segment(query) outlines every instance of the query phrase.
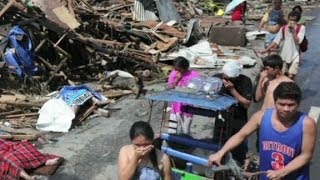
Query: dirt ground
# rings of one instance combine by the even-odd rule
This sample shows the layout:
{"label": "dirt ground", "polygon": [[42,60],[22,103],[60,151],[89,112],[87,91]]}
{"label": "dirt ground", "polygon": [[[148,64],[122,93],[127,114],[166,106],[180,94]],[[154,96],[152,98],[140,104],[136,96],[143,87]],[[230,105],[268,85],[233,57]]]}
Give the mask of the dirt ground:
{"label": "dirt ground", "polygon": [[[150,107],[148,101],[142,97],[137,100],[132,96],[128,96],[119,100],[112,106],[113,110],[110,118],[95,118],[88,120],[88,123],[81,127],[77,127],[69,132],[62,135],[58,134],[56,140],[49,144],[45,144],[41,151],[62,156],[66,159],[65,165],[61,166],[54,176],[49,179],[70,180],[89,180],[87,179],[96,180],[117,179],[117,158],[119,150],[122,145],[130,143],[129,138],[129,129],[133,122],[141,120],[147,121]],[[213,133],[214,119],[210,119],[206,117],[199,116],[195,116],[191,127],[192,135],[196,138],[202,138],[211,137]],[[163,102],[156,102],[152,113],[151,123],[156,133],[159,132],[162,108]],[[261,62],[258,58],[257,63],[254,67],[246,68],[242,72],[253,80],[260,68]],[[164,82],[146,87],[149,93],[164,90]],[[219,70],[206,69],[208,70],[201,70],[201,74],[208,76],[219,72]],[[239,52],[256,58],[253,50]]]}

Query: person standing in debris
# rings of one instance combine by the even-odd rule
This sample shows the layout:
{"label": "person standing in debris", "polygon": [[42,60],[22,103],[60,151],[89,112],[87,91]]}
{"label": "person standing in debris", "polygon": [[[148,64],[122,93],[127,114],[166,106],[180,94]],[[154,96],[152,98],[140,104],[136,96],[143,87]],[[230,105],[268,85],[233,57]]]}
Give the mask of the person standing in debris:
{"label": "person standing in debris", "polygon": [[282,1],[280,0],[273,0],[273,9],[272,9],[266,13],[265,14],[262,19],[260,25],[259,29],[261,29],[265,27],[268,32],[266,35],[265,46],[268,47],[273,41],[277,35],[277,34],[282,26],[283,25],[285,24],[284,13],[281,6],[282,6]]}
{"label": "person standing in debris", "polygon": [[300,24],[305,26],[306,24],[306,20],[304,16],[302,16],[303,12],[302,7],[298,5],[296,6],[294,6],[292,10],[292,11],[296,11],[296,12],[300,13],[301,17],[299,21],[298,20],[297,24]]}
{"label": "person standing in debris", "polygon": [[[224,85],[222,89],[221,88],[221,93],[229,95],[235,98],[239,103],[238,105],[232,107],[231,110],[232,114],[230,119],[232,123],[231,122],[232,135],[237,133],[246,123],[248,119],[247,112],[251,102],[252,98],[253,85],[249,77],[241,74],[242,66],[239,62],[235,61],[230,61],[225,64],[222,69],[222,73],[214,76],[222,79]],[[243,142],[236,148],[232,152],[234,159],[238,161],[242,166],[246,158],[246,154],[248,150],[247,143]]]}
{"label": "person standing in debris", "polygon": [[[189,62],[186,58],[182,57],[177,57],[174,61],[174,70],[170,73],[168,81],[168,89],[172,89],[176,87],[187,87],[188,84],[191,80],[200,76],[198,72],[196,71],[189,70],[189,66],[190,66]],[[185,134],[190,134],[190,128],[193,116],[190,114],[182,111],[182,108],[181,110],[183,104],[178,102],[173,102],[171,106],[171,112],[170,116],[169,123],[168,133],[177,133],[178,124],[182,125],[182,132]]]}
{"label": "person standing in debris", "polygon": [[244,2],[240,4],[236,7],[233,10],[231,17],[231,20],[234,25],[238,25],[245,24],[245,18],[246,8],[247,4],[245,0]]}
{"label": "person standing in debris", "polygon": [[280,54],[284,62],[283,63],[283,73],[287,73],[289,78],[294,79],[294,78],[298,71],[300,58],[300,45],[302,42],[305,36],[305,26],[296,24],[300,19],[301,15],[299,12],[293,11],[291,12],[290,12],[288,17],[289,21],[288,25],[283,26],[274,40],[271,45],[270,45],[264,50],[261,52],[264,53],[269,52],[270,50],[275,48],[280,45],[280,44],[283,40],[283,45]]}
{"label": "person standing in debris", "polygon": [[[264,110],[269,108],[273,108],[275,105],[273,98],[273,93],[276,87],[282,82],[292,82],[293,80],[284,75],[283,76],[282,69],[283,64],[282,62],[282,58],[278,55],[274,54],[266,57],[263,61],[263,66],[264,64],[263,70],[260,74],[255,93],[255,101],[258,102],[262,100],[263,98],[263,104],[261,109]],[[256,146],[257,150],[259,150],[259,145],[258,147],[259,139],[259,131],[257,131],[257,135]]]}
{"label": "person standing in debris", "polygon": [[317,134],[317,130],[315,120],[311,118],[304,113],[298,111],[298,107],[301,100],[301,91],[298,85],[293,82],[283,82],[278,85],[273,94],[275,104],[275,108],[259,111],[253,115],[246,125],[236,134],[230,138],[218,152],[209,156],[209,165],[221,165],[221,160],[225,154],[237,146],[247,138],[255,131],[259,128],[260,134],[260,139],[259,143],[260,151],[260,161],[259,172],[266,172],[260,175],[260,180],[273,179],[293,179],[306,180],[310,179],[309,164],[313,155]]}
{"label": "person standing in debris", "polygon": [[263,61],[263,66],[264,64],[263,70],[260,74],[260,77],[257,86],[255,94],[255,100],[258,102],[264,99],[263,105],[262,106],[262,110],[264,110],[268,108],[273,108],[275,104],[273,98],[274,100],[273,95],[274,91],[278,85],[282,82],[292,82],[293,80],[283,75],[282,71],[281,71],[283,63],[282,62],[282,58],[278,55],[268,55]]}
{"label": "person standing in debris", "polygon": [[123,146],[120,150],[118,163],[119,167],[118,172],[120,180],[158,180],[162,179],[167,180],[171,180],[171,166],[169,157],[154,147],[153,143],[154,133],[152,128],[149,123],[142,121],[138,121],[133,124],[130,129],[130,137],[132,144]]}

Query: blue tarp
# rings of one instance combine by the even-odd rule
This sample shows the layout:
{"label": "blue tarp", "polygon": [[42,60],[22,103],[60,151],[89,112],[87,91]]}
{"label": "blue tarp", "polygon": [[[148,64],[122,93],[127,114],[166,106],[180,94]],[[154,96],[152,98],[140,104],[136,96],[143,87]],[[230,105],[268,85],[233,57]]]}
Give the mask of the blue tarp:
{"label": "blue tarp", "polygon": [[[18,26],[14,26],[10,31],[8,36],[9,44],[10,45],[6,50],[4,54],[4,59],[9,67],[10,71],[15,73],[19,76],[22,77],[26,74],[30,75],[34,75],[38,70],[34,62],[34,49],[32,40],[28,33],[20,27]],[[21,36],[23,36],[23,40],[19,40]]]}
{"label": "blue tarp", "polygon": [[146,96],[146,99],[160,101],[175,102],[179,102],[198,107],[211,110],[225,110],[234,104],[238,103],[237,102],[233,97],[222,95],[217,95],[214,97],[209,97],[205,95],[200,95],[188,93],[180,92],[172,90],[170,91],[166,91]]}

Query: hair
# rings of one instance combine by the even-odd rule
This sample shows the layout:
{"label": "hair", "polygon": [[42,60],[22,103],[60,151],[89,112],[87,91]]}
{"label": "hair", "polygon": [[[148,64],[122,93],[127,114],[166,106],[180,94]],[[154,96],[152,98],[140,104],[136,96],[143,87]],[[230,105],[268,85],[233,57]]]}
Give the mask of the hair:
{"label": "hair", "polygon": [[303,10],[302,10],[301,6],[297,5],[298,6],[294,6],[292,10],[293,11],[299,10],[299,11],[302,15]]}
{"label": "hair", "polygon": [[296,21],[298,22],[301,18],[301,13],[300,13],[296,11],[291,11],[288,16],[288,20],[290,17],[296,17]]}
{"label": "hair", "polygon": [[282,69],[283,64],[283,60],[282,60],[281,56],[280,56],[276,54],[272,54],[274,55],[270,55],[264,58],[263,63],[264,66],[269,66],[269,67]]}
{"label": "hair", "polygon": [[272,2],[274,2],[279,1],[282,5],[282,0],[272,0]]}
{"label": "hair", "polygon": [[130,131],[130,139],[132,140],[141,135],[147,138],[148,139],[153,140],[154,136],[154,132],[152,128],[149,123],[142,121],[137,121],[131,126]]}
{"label": "hair", "polygon": [[274,101],[275,101],[278,99],[288,99],[296,101],[299,104],[301,100],[302,93],[300,87],[294,82],[281,82],[275,89],[273,93]]}
{"label": "hair", "polygon": [[185,58],[180,56],[178,57],[174,60],[174,67],[178,67],[183,69],[186,70],[189,68],[190,64],[188,60]]}
{"label": "hair", "polygon": [[[134,123],[133,124],[130,129],[130,139],[132,140],[141,135],[150,140],[153,141],[154,136],[154,132],[150,124],[146,122],[142,121],[138,121]],[[153,148],[150,153],[149,156],[150,159],[152,163],[154,168],[158,170],[159,170],[158,167],[157,157],[155,148]]]}

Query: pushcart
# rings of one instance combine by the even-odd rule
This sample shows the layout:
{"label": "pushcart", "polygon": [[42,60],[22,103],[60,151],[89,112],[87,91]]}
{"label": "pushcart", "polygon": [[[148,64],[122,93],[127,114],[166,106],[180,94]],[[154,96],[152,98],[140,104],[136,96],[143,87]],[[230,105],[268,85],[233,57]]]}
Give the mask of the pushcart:
{"label": "pushcart", "polygon": [[[189,146],[208,150],[216,152],[220,147],[220,143],[214,143],[213,141],[210,143],[188,137],[183,137],[175,135],[169,134],[163,132],[165,122],[167,121],[167,108],[170,102],[180,102],[187,105],[188,112],[192,111],[192,115],[193,114],[217,118],[220,112],[225,112],[229,110],[229,108],[237,104],[237,100],[227,95],[219,94],[213,96],[209,96],[205,94],[183,92],[174,90],[170,90],[156,93],[146,96],[149,101],[150,106],[149,121],[151,120],[154,103],[156,101],[163,101],[163,107],[160,132],[161,136],[161,139],[167,142],[172,142]],[[197,164],[203,166],[208,166],[208,160],[197,156],[176,150],[166,145],[162,145],[161,151],[169,155],[169,156],[181,159],[187,162],[187,169],[177,169],[173,168],[174,179],[191,180],[203,180],[207,178],[193,173],[191,164]],[[241,175],[240,168],[236,168],[232,166],[228,165],[223,165],[225,166],[211,168],[212,172],[230,171],[234,174],[239,178]],[[221,136],[225,136],[224,138],[230,137],[231,133],[231,119],[225,119],[224,124],[224,129],[225,133],[220,133]],[[220,136],[219,139],[223,139]]]}

